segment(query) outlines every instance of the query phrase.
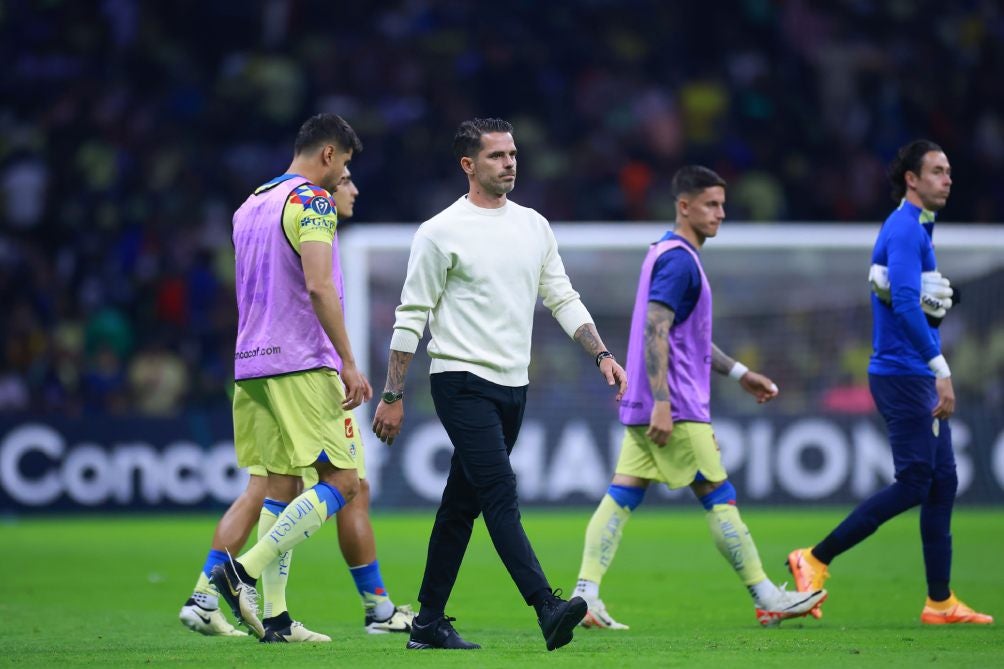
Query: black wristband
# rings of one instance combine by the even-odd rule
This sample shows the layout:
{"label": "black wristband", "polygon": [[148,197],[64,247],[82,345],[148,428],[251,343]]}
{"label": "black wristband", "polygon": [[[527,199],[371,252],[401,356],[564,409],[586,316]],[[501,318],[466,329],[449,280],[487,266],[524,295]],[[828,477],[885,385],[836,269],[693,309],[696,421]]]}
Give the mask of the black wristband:
{"label": "black wristband", "polygon": [[605,350],[600,352],[596,355],[595,362],[598,368],[602,360],[609,358],[614,358],[613,354]]}

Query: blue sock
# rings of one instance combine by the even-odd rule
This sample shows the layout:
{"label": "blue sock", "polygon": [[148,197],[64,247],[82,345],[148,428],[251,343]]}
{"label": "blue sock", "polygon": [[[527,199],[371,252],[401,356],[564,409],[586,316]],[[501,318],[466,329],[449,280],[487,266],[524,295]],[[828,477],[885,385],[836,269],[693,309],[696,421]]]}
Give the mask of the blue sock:
{"label": "blue sock", "polygon": [[620,506],[628,509],[632,511],[636,509],[642,502],[646,492],[646,487],[635,487],[611,484],[608,489],[607,494]]}
{"label": "blue sock", "polygon": [[213,549],[208,552],[207,557],[202,570],[206,577],[209,578],[211,574],[211,570],[218,564],[222,564],[228,560],[227,552]]}
{"label": "blue sock", "polygon": [[715,505],[724,504],[736,505],[736,501],[737,493],[730,481],[726,480],[723,484],[718,487],[711,492],[698,499],[706,510],[711,510]]}
{"label": "blue sock", "polygon": [[288,507],[288,502],[282,502],[269,498],[265,498],[263,502],[263,507],[276,516],[278,516]]}
{"label": "blue sock", "polygon": [[325,482],[321,481],[312,488],[319,500],[326,504],[328,519],[344,506],[346,502],[344,498],[337,488]]}
{"label": "blue sock", "polygon": [[[393,607],[389,603],[389,597],[384,584],[378,560],[369,564],[356,567],[349,568],[359,594],[363,601],[365,607],[369,610],[373,609],[379,619],[388,617],[386,610],[376,611],[378,607],[382,609],[390,609],[389,614],[393,614]],[[384,601],[388,602],[388,606],[382,607],[378,606]]]}

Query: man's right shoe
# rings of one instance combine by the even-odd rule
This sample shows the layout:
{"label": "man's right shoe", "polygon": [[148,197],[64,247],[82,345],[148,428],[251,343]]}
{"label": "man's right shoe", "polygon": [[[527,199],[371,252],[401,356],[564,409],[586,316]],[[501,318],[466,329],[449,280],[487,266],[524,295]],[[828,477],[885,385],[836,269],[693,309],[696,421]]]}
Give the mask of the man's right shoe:
{"label": "man's right shoe", "polygon": [[453,628],[452,623],[456,618],[445,616],[426,625],[419,624],[417,618],[412,622],[410,638],[405,648],[414,650],[437,649],[450,649],[465,650],[482,648],[479,644],[465,641]]}
{"label": "man's right shoe", "polygon": [[213,567],[210,577],[210,581],[230,606],[236,619],[246,625],[258,639],[263,638],[265,633],[264,627],[258,615],[258,594],[254,584],[244,580],[238,575],[234,560],[230,559]]}
{"label": "man's right shoe", "polygon": [[[823,585],[830,575],[827,566],[821,563],[811,555],[811,548],[795,549],[788,555],[787,566],[794,579],[796,590],[800,592],[814,593],[823,589]],[[822,610],[818,604],[809,613],[816,619],[822,619]]]}
{"label": "man's right shoe", "polygon": [[587,603],[582,597],[576,596],[567,601],[560,598],[561,591],[556,589],[541,606],[538,616],[538,622],[542,631],[548,651],[552,651],[567,644],[573,639],[573,628],[581,622],[587,613],[588,609]]}

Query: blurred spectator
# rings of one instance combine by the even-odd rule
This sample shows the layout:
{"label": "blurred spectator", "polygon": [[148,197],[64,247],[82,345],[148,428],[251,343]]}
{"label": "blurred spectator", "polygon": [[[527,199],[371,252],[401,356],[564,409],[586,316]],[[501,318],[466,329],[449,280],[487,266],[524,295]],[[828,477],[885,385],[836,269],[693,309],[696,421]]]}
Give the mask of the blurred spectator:
{"label": "blurred spectator", "polygon": [[[674,217],[667,179],[684,162],[708,163],[730,180],[730,220],[883,220],[890,206],[881,170],[899,144],[913,136],[928,136],[945,147],[958,177],[945,216],[953,221],[1004,221],[1004,86],[1004,13],[997,2],[939,4],[936,21],[926,3],[670,3],[653,0],[591,0],[575,5],[518,0],[487,19],[475,3],[408,0],[341,4],[333,21],[329,4],[314,0],[261,0],[214,3],[50,0],[42,3],[4,3],[0,23],[0,295],[6,314],[0,322],[0,407],[45,411],[172,411],[181,403],[226,402],[234,326],[229,215],[255,187],[287,165],[293,136],[302,119],[317,111],[338,111],[357,128],[367,147],[352,166],[361,190],[388,195],[367,200],[364,220],[416,222],[439,210],[464,188],[444,155],[457,122],[477,114],[513,119],[520,150],[527,158],[515,199],[556,220],[665,220]],[[171,356],[158,358],[144,342],[163,329],[171,332]],[[137,395],[134,376],[162,379],[168,389]],[[816,350],[791,351],[810,375]]]}

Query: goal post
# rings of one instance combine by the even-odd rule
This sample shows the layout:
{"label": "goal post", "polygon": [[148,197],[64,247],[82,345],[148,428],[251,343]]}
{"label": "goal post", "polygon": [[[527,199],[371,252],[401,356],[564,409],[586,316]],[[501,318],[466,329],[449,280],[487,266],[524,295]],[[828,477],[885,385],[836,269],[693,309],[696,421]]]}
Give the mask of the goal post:
{"label": "goal post", "polygon": [[[891,478],[891,462],[881,420],[875,415],[867,389],[866,367],[872,341],[867,273],[878,224],[747,224],[727,221],[700,253],[714,293],[714,340],[723,350],[776,380],[782,391],[777,401],[760,408],[726,378],[713,382],[713,420],[729,473],[743,483],[747,500],[780,503],[803,499],[821,502],[845,502],[863,497]],[[1004,387],[1004,226],[939,223],[934,238],[940,269],[961,292],[963,302],[951,311],[941,330],[946,355],[953,369],[960,414],[953,422],[963,501],[985,502],[1004,501],[1004,420],[999,416]],[[513,462],[520,481],[521,498],[535,503],[558,504],[589,502],[609,480],[621,433],[609,392],[590,363],[539,303],[535,319],[528,410]],[[670,224],[553,223],[564,265],[610,350],[623,360],[640,265],[648,245],[660,238]],[[339,235],[346,286],[346,319],[355,355],[378,393],[383,384],[389,343],[415,225],[359,224]],[[381,504],[404,505],[438,499],[449,447],[428,397],[426,335],[408,375],[405,430],[392,448],[383,448],[367,428],[369,416],[361,413],[371,480]]]}

